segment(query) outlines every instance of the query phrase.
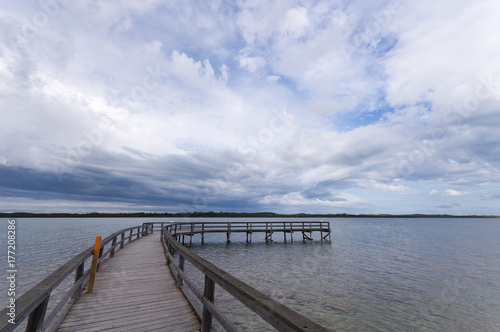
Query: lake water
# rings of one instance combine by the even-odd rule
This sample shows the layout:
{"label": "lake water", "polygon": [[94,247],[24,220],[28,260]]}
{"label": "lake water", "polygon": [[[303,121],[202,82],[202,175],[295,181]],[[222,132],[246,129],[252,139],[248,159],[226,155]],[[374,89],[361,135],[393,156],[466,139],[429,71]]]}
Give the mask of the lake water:
{"label": "lake water", "polygon": [[[265,244],[262,234],[253,234],[253,244],[245,244],[245,235],[232,234],[230,245],[225,243],[225,235],[210,234],[205,237],[205,245],[201,246],[199,237],[194,236],[192,250],[252,286],[324,326],[339,331],[500,331],[500,219],[322,219],[331,222],[332,241],[320,242],[318,233],[314,242],[298,241],[300,234],[296,234],[294,244],[284,243],[282,234],[274,234],[274,244]],[[62,219],[17,219],[17,289],[19,294],[27,290],[67,260],[93,244],[96,235],[106,236],[120,229],[152,221],[191,221],[195,219],[143,219],[139,218],[101,219]],[[269,327],[221,290],[216,289],[216,300],[231,319],[245,331],[266,331]],[[7,278],[0,278],[0,303],[7,303]],[[6,266],[7,238],[3,235],[1,258]],[[217,219],[217,221],[250,221],[254,219]],[[199,217],[199,221],[215,221]],[[195,268],[187,266],[188,273]],[[302,219],[278,219],[296,221]],[[7,219],[3,228],[7,230]]]}

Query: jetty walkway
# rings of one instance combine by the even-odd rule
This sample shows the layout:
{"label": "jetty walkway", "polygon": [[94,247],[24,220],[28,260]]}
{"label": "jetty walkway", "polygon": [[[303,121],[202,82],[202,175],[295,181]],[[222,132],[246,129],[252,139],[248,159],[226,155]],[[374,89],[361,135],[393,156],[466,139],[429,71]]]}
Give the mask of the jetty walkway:
{"label": "jetty walkway", "polygon": [[101,267],[96,276],[95,285],[91,294],[87,294],[75,303],[59,328],[58,332],[99,331],[162,331],[183,332],[200,330],[200,321],[180,290],[176,287],[176,283],[166,264],[159,236],[149,236],[135,242],[116,254],[114,258]]}
{"label": "jetty walkway", "polygon": [[[263,233],[267,242],[272,242],[272,233],[283,232],[285,243],[287,232],[293,242],[293,232],[301,232],[303,241],[313,241],[313,232],[320,232],[319,240],[330,238],[330,226],[328,222],[235,222],[187,223],[159,222],[123,229],[114,233],[77,255],[16,300],[15,311],[7,307],[0,312],[0,332],[17,331],[37,332],[148,331],[213,331],[214,318],[225,331],[240,331],[220,310],[215,300],[215,285],[219,286],[235,299],[249,308],[278,331],[330,331],[297,312],[272,299],[192,252],[181,243],[187,234],[192,242],[193,235],[200,234],[202,242],[206,233],[226,233],[228,243],[232,232],[245,232],[249,242],[253,233]],[[187,263],[204,275],[204,285],[200,289],[184,269]]]}

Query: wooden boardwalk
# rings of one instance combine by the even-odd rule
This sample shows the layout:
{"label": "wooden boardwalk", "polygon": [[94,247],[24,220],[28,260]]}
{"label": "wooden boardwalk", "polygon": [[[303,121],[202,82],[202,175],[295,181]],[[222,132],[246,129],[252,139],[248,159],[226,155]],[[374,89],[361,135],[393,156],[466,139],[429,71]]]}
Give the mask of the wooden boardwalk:
{"label": "wooden boardwalk", "polygon": [[86,331],[84,332],[99,331],[195,331],[200,331],[200,322],[183,294],[176,286],[175,281],[166,263],[159,234],[155,233],[142,238],[128,245],[102,266],[96,276],[93,294],[82,294],[81,299],[74,304],[68,315],[60,326],[58,331],[63,332]]}

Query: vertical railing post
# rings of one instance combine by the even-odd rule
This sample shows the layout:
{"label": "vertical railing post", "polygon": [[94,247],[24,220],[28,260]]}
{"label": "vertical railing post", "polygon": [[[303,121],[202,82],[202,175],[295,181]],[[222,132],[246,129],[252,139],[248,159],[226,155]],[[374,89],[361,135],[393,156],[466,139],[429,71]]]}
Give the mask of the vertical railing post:
{"label": "vertical railing post", "polygon": [[110,255],[110,257],[114,257],[115,252],[115,248],[117,240],[117,236],[115,236],[112,241]]}
{"label": "vertical railing post", "polygon": [[284,237],[284,241],[286,244],[286,226],[285,222],[283,222],[283,227]]}
{"label": "vertical railing post", "polygon": [[191,230],[190,241],[189,245],[192,246],[192,239],[194,235],[194,231],[195,221],[193,221],[191,225]]}
{"label": "vertical railing post", "polygon": [[249,224],[247,221],[246,226],[246,243],[250,242],[249,241]]}
{"label": "vertical railing post", "polygon": [[253,224],[251,223],[250,223],[250,244],[252,241],[253,228]]}
{"label": "vertical railing post", "polygon": [[[84,262],[82,262],[77,268],[75,272],[75,282],[76,284],[83,275],[84,271]],[[83,285],[82,283],[76,290],[74,294],[73,293],[73,298],[76,301],[80,299]]]}
{"label": "vertical railing post", "polygon": [[205,234],[204,229],[205,223],[202,223],[201,239],[201,243],[203,246],[204,242],[204,232]]}
{"label": "vertical railing post", "polygon": [[[184,264],[185,260],[183,255],[179,253],[179,269],[182,271],[184,271]],[[182,278],[179,273],[177,276],[176,285],[179,289],[182,286],[183,282]]]}
{"label": "vertical railing post", "polygon": [[48,304],[50,297],[50,292],[47,296],[37,307],[29,316],[25,331],[28,332],[35,332],[42,327],[47,309]]}
{"label": "vertical railing post", "polygon": [[91,267],[90,275],[88,284],[87,291],[88,294],[93,292],[93,288],[95,277],[95,275],[98,270],[98,260],[100,255],[99,253],[103,250],[99,251],[101,236],[97,236],[95,242],[93,253],[93,257]]}
{"label": "vertical railing post", "polygon": [[163,243],[165,243],[164,251],[165,251],[166,260],[166,264],[169,265],[170,265],[171,261],[170,262],[170,257],[171,256],[167,255],[167,252],[171,253],[170,252],[170,242],[166,237],[164,232],[161,236],[162,242]]}
{"label": "vertical railing post", "polygon": [[98,261],[102,258],[104,251],[104,246],[106,245],[103,245],[99,250],[97,267],[97,271],[99,271],[101,263]]}
{"label": "vertical railing post", "polygon": [[125,236],[124,234],[126,233],[124,232],[121,233],[121,238],[120,249],[123,249],[124,246]]}
{"label": "vertical railing post", "polygon": [[[205,276],[204,299],[205,300],[214,303],[215,284],[213,280],[211,279],[206,275]],[[204,332],[208,332],[211,330],[212,324],[212,314],[209,310],[205,304],[203,304],[202,321],[202,327],[201,331]]]}
{"label": "vertical railing post", "polygon": [[141,231],[140,233],[141,227],[138,227],[137,230],[137,239],[141,238],[140,237]]}
{"label": "vertical railing post", "polygon": [[133,229],[131,229],[129,235],[128,240],[129,238],[129,243],[133,241],[132,240]]}

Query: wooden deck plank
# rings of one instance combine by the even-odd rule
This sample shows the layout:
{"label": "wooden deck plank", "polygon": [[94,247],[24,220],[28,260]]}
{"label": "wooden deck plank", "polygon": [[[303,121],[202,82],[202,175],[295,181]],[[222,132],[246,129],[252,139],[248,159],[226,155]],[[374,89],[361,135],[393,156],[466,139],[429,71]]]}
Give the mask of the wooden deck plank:
{"label": "wooden deck plank", "polygon": [[93,294],[82,294],[82,298],[74,304],[68,315],[59,328],[59,332],[126,331],[200,331],[200,322],[180,290],[176,288],[174,279],[166,264],[160,240],[158,234],[152,234],[128,245],[123,249],[117,252],[114,257],[101,266],[96,276]]}

